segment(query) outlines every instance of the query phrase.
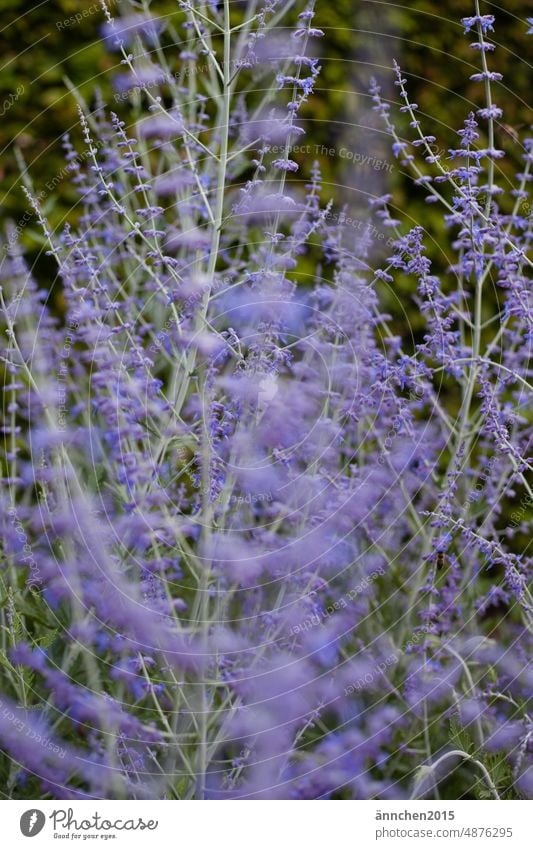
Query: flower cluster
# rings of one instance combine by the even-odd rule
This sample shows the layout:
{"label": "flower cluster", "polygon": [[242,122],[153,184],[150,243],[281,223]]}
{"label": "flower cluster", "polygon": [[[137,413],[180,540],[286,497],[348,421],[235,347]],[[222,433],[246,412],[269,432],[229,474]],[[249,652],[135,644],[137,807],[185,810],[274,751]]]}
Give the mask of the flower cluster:
{"label": "flower cluster", "polygon": [[[107,9],[103,37],[125,68],[116,87],[132,96],[122,115],[107,112],[99,100],[90,114],[79,112],[84,157],[64,138],[80,209],[77,220],[55,233],[30,194],[57,276],[57,302],[37,285],[16,241],[8,237],[0,294],[4,388],[2,517],[2,560],[4,711],[0,716],[0,743],[13,797],[234,799],[403,798],[433,795],[441,782],[455,782],[453,793],[533,797],[533,731],[527,709],[533,678],[526,656],[531,649],[533,602],[528,587],[532,564],[520,532],[505,527],[509,504],[531,504],[531,423],[527,405],[531,386],[531,217],[523,213],[533,165],[533,139],[523,140],[523,168],[510,192],[499,186],[493,124],[502,116],[490,93],[500,76],[486,67],[485,37],[495,22],[492,15],[463,18],[465,31],[478,33],[485,103],[467,117],[443,165],[398,65],[394,69],[405,138],[374,80],[370,94],[398,157],[431,202],[441,203],[450,263],[442,270],[428,252],[425,229],[400,211],[392,217],[392,197],[376,187],[369,213],[391,236],[386,260],[372,224],[354,236],[324,201],[319,166],[291,158],[320,69],[315,46],[323,35],[313,1],[294,16],[276,0],[239,5],[237,27],[228,2],[198,5],[186,0],[168,25],[182,28],[182,55],[164,49],[164,22],[138,13],[115,20]],[[402,335],[383,305],[400,280],[423,321],[422,333]],[[438,771],[440,760],[459,738],[465,761],[455,773]],[[480,761],[488,763],[486,787],[475,770]],[[193,75],[189,68],[202,61],[210,72]],[[26,730],[49,742],[40,750]],[[24,544],[35,567],[29,573]]]}

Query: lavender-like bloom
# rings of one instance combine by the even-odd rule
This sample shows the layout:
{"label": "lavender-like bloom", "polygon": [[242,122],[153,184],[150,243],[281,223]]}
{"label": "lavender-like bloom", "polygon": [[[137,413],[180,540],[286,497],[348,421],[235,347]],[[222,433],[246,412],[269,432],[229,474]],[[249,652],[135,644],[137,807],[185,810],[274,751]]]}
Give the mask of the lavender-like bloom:
{"label": "lavender-like bloom", "polygon": [[165,21],[160,18],[155,18],[151,15],[138,13],[140,14],[132,14],[113,19],[106,23],[102,28],[102,34],[109,49],[120,49],[120,45],[130,45],[138,34],[142,36],[150,43],[156,44],[161,33],[165,27]]}

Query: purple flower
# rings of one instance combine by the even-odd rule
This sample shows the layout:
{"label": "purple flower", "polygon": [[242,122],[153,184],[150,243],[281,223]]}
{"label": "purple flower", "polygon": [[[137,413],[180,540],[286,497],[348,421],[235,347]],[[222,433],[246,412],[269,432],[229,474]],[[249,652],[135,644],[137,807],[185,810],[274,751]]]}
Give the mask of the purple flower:
{"label": "purple flower", "polygon": [[165,28],[165,21],[161,18],[156,18],[148,14],[141,14],[139,13],[117,18],[103,25],[102,29],[102,33],[107,45],[108,49],[116,49],[122,44],[128,45],[132,43],[134,39],[138,35],[142,35],[151,43],[156,43],[159,36]]}
{"label": "purple flower", "polygon": [[277,159],[272,162],[273,167],[277,168],[279,170],[289,172],[294,172],[298,171],[299,167],[298,163],[292,160],[288,159]]}
{"label": "purple flower", "polygon": [[[230,69],[222,55],[223,4],[210,0],[205,15],[185,0],[178,7],[179,46],[166,45],[160,21],[142,13],[107,24],[105,37],[116,47],[132,45],[117,85],[126,93],[139,88],[121,120],[96,97],[90,119],[80,112],[82,153],[65,137],[66,170],[79,202],[72,222],[58,230],[47,222],[37,194],[27,198],[59,275],[60,298],[52,303],[24,261],[16,226],[9,226],[0,273],[0,335],[4,395],[1,524],[5,684],[0,700],[0,741],[10,794],[51,798],[374,799],[433,798],[452,765],[442,758],[462,737],[505,792],[531,795],[531,601],[530,403],[532,323],[530,193],[533,140],[524,139],[515,176],[510,155],[502,180],[490,124],[503,116],[481,85],[453,149],[444,155],[430,119],[410,99],[406,74],[393,62],[398,104],[384,100],[377,80],[371,80],[371,106],[416,188],[399,195],[371,169],[364,188],[370,204],[337,206],[338,187],[324,189],[319,163],[293,159],[321,66],[308,47],[323,31],[315,27],[315,4],[297,4],[293,20],[276,0],[231,6]],[[465,31],[476,29],[482,82],[500,79],[485,66],[492,15],[464,18]],[[139,55],[146,40],[173,74],[164,73]],[[466,771],[456,770],[452,781],[459,794],[473,793]],[[418,195],[438,206],[421,223]],[[428,754],[443,770],[426,770]]]}

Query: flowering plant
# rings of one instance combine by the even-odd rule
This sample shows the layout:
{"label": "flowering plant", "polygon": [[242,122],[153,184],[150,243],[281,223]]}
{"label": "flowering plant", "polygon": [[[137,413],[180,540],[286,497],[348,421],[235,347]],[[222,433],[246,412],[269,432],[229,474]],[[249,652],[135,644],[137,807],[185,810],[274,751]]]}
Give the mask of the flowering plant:
{"label": "flowering plant", "polygon": [[[0,300],[4,345],[2,617],[0,739],[8,795],[18,798],[438,798],[437,793],[499,798],[533,797],[532,727],[527,708],[533,677],[528,661],[533,615],[526,536],[531,515],[530,345],[531,138],[522,140],[524,165],[512,186],[502,187],[494,129],[502,114],[491,93],[501,77],[489,67],[493,15],[464,17],[465,33],[475,33],[484,103],[467,116],[455,149],[437,154],[398,64],[394,68],[401,105],[395,110],[371,81],[372,106],[390,136],[392,153],[445,215],[447,267],[440,274],[426,253],[424,228],[393,207],[392,195],[374,192],[363,228],[347,226],[348,215],[324,200],[319,165],[296,159],[319,70],[320,4],[238,3],[184,0],[170,20],[139,11],[115,19],[103,0],[104,40],[122,68],[114,80],[126,115],[109,111],[99,99],[91,111],[79,96],[83,155],[64,137],[65,156],[80,199],[78,222],[53,232],[27,175],[25,190],[57,270],[57,304],[36,284],[13,232],[6,233]],[[406,280],[425,326],[420,336],[401,335],[383,305]]]}

